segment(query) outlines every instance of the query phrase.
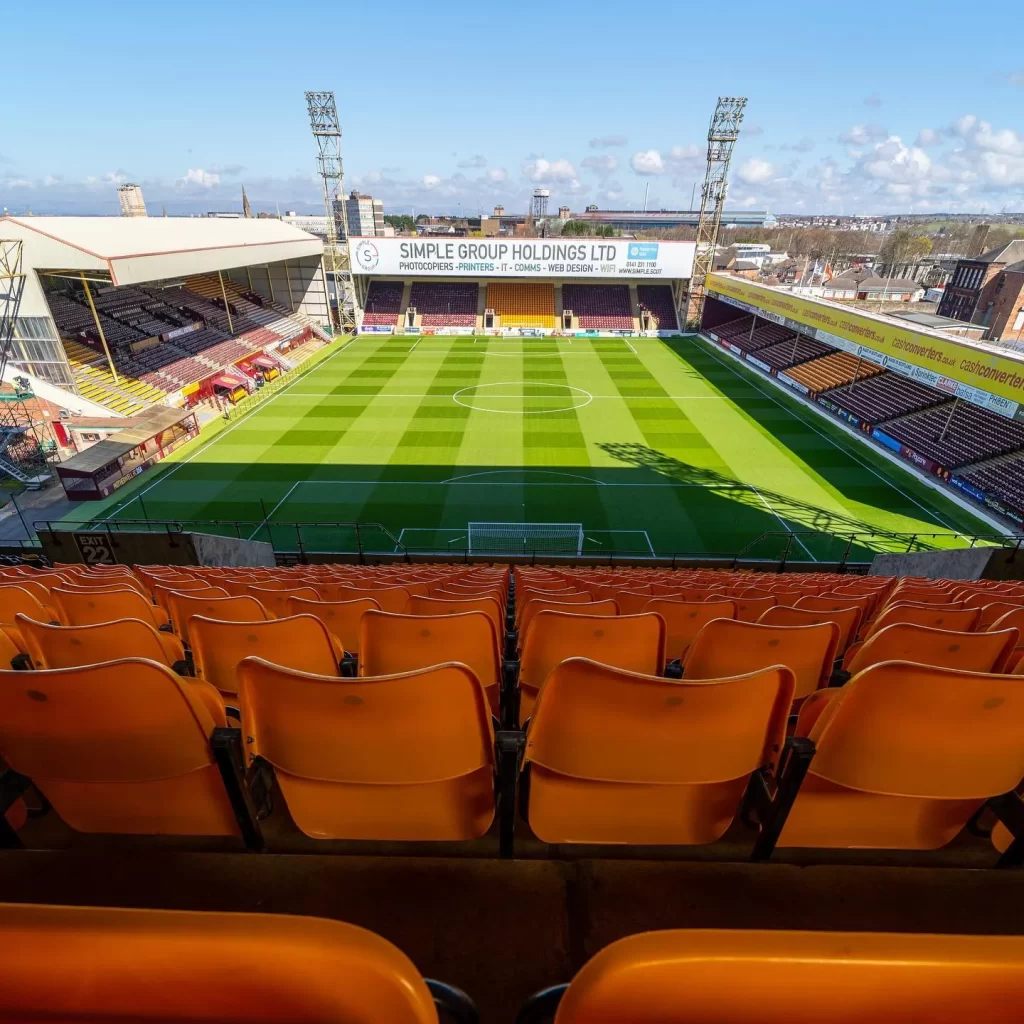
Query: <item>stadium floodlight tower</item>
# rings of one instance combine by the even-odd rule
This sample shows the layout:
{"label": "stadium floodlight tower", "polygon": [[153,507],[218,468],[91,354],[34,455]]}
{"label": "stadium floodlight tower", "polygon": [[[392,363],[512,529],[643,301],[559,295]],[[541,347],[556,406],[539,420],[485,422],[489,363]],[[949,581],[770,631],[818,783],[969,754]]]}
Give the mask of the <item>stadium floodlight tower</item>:
{"label": "stadium floodlight tower", "polygon": [[[50,475],[46,454],[57,449],[48,432],[48,423],[34,416],[27,403],[34,398],[26,378],[16,376],[12,382],[12,392],[0,394],[0,473],[13,478],[19,483],[37,489]],[[7,367],[13,351],[14,337],[25,279],[22,240],[0,240],[0,380],[5,379]]]}
{"label": "stadium floodlight tower", "polygon": [[306,91],[305,95],[312,132],[318,147],[318,163],[322,184],[326,218],[326,241],[324,257],[334,276],[337,299],[338,328],[344,332],[355,331],[354,291],[347,247],[348,227],[343,185],[343,168],[341,150],[341,133],[334,93],[330,91]]}
{"label": "stadium floodlight tower", "polygon": [[703,186],[700,216],[697,232],[695,259],[688,294],[686,321],[689,329],[695,331],[699,329],[704,301],[707,275],[712,271],[722,214],[727,192],[727,176],[734,146],[738,138],[747,99],[743,97],[719,97],[708,133],[707,168]]}

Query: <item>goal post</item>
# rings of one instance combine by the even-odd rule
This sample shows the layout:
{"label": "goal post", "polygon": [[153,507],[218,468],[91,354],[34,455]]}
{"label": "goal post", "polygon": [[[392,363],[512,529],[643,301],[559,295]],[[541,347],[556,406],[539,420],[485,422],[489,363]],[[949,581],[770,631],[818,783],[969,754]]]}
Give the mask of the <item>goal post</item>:
{"label": "goal post", "polygon": [[469,554],[484,554],[507,555],[542,553],[580,556],[582,552],[584,536],[582,523],[533,523],[469,522],[467,528]]}

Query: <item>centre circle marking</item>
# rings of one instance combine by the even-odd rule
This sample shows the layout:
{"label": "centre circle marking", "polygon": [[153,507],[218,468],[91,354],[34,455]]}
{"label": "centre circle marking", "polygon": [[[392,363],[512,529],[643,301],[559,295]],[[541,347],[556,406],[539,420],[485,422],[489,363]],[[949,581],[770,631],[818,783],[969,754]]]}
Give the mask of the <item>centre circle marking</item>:
{"label": "centre circle marking", "polygon": [[[593,395],[584,389],[564,384],[530,381],[507,381],[469,386],[454,393],[451,398],[456,404],[475,411],[519,415],[535,415],[573,411],[589,405],[593,400]],[[555,408],[535,409],[511,409],[494,407],[499,402],[517,400],[525,401],[537,398],[546,398],[550,394],[551,398],[564,397],[564,403]],[[548,393],[526,394],[530,389],[556,389]],[[505,389],[503,393],[492,389]]]}

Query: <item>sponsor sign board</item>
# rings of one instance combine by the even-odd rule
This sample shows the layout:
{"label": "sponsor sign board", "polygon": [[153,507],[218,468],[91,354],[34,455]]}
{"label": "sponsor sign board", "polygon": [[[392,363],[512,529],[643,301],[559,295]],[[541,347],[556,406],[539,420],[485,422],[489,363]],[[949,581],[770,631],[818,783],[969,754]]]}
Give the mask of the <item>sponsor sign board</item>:
{"label": "sponsor sign board", "polygon": [[746,357],[747,360],[768,374],[773,374],[774,372],[771,366],[747,352]]}
{"label": "sponsor sign board", "polygon": [[779,380],[803,394],[809,394],[809,388],[800,382],[788,376],[787,374],[781,372],[777,375]]}
{"label": "sponsor sign board", "polygon": [[609,239],[425,238],[370,238],[354,237],[349,240],[352,273],[377,276],[426,277],[454,277],[641,278],[688,279],[692,276],[695,242],[643,242]]}

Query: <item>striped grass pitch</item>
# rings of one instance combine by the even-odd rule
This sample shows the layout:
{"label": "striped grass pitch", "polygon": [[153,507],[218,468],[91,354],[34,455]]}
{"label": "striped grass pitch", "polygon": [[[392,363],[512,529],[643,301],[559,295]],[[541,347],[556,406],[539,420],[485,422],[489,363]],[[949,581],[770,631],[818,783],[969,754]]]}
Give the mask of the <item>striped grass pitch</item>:
{"label": "striped grass pitch", "polygon": [[[280,524],[347,521],[376,522],[418,547],[457,550],[469,522],[581,522],[586,535],[584,552],[735,553],[765,532],[810,531],[793,549],[793,557],[824,560],[842,553],[849,533],[942,534],[927,545],[956,546],[957,535],[989,534],[992,529],[947,499],[697,339],[563,339],[379,338],[367,335],[344,347],[209,442],[194,441],[114,500],[80,507],[98,519],[241,520],[251,524],[244,533],[294,549],[294,529]],[[353,539],[342,531],[305,529],[302,540],[310,550],[347,550]],[[879,538],[863,546],[897,550],[906,542]]]}

